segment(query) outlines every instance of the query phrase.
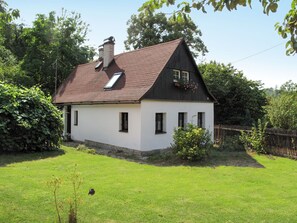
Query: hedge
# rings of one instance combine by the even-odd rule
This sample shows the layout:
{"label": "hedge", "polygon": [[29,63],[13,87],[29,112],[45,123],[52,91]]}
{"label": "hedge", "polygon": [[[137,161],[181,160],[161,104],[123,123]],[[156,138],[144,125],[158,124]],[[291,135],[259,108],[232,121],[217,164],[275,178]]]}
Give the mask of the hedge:
{"label": "hedge", "polygon": [[21,88],[13,85],[0,82],[0,151],[38,151],[53,150],[59,148],[63,129],[63,123],[61,113],[51,102],[51,97],[45,95],[38,87],[26,88]]}

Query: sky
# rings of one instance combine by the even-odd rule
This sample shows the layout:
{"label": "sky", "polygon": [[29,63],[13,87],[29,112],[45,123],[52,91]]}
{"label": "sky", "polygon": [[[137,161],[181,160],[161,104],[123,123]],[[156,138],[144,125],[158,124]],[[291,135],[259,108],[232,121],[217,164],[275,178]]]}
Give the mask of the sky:
{"label": "sky", "polygon": [[[226,64],[231,63],[236,69],[241,70],[248,79],[256,81],[261,81],[265,87],[278,87],[287,81],[291,80],[297,84],[297,54],[293,56],[286,56],[285,51],[285,46],[286,40],[282,39],[277,33],[274,28],[275,23],[283,21],[284,16],[290,7],[290,0],[280,1],[277,13],[273,13],[268,16],[262,13],[262,9],[259,1],[253,0],[252,9],[248,8],[240,8],[235,11],[214,12],[210,7],[207,14],[193,10],[191,14],[192,19],[202,32],[202,39],[210,52],[203,57],[199,57],[196,61],[197,64],[213,60]],[[9,8],[20,9],[20,17],[19,21],[30,27],[37,14],[47,14],[51,11],[55,11],[60,16],[63,8],[70,12],[74,11],[81,14],[82,20],[89,24],[90,31],[87,36],[88,40],[87,44],[96,48],[103,43],[104,39],[110,36],[114,36],[116,40],[115,51],[116,54],[125,52],[124,42],[127,38],[127,22],[132,14],[138,14],[137,10],[144,2],[144,0],[131,2],[120,0],[86,0],[82,1],[64,0],[47,0],[43,1],[31,0],[6,0]],[[161,11],[169,14],[174,9],[165,7]]]}

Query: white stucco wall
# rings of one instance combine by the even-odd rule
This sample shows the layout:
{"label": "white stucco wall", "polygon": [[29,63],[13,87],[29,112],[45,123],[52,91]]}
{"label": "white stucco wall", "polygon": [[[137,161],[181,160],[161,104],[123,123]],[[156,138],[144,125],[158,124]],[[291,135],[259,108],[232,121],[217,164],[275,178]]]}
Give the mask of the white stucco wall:
{"label": "white stucco wall", "polygon": [[[86,140],[90,140],[98,142],[132,149],[139,150],[140,146],[140,105],[138,104],[125,105],[119,104],[111,105],[105,104],[103,105],[72,105],[71,130],[71,136],[73,140],[83,141]],[[120,132],[120,112],[128,112],[128,124],[129,122],[128,132]],[[74,113],[77,109],[78,113],[78,124],[76,127],[73,123],[74,119]]]}
{"label": "white stucco wall", "polygon": [[[140,104],[131,104],[127,105],[119,104],[111,105],[107,104],[99,105],[72,105],[71,112],[71,138],[74,140],[83,141],[88,140],[132,149],[136,150],[147,151],[158,149],[166,148],[170,146],[172,141],[173,130],[178,126],[178,113],[183,112],[187,113],[187,122],[190,123],[197,124],[197,112],[205,112],[205,128],[209,130],[213,134],[214,123],[213,122],[213,103],[183,102],[177,102],[150,100],[142,100]],[[155,134],[155,113],[165,113],[166,115],[166,133],[162,134]],[[128,112],[128,132],[120,132],[120,112]],[[78,110],[78,126],[74,125],[74,112]]]}
{"label": "white stucco wall", "polygon": [[[157,101],[151,100],[143,100],[141,103],[141,149],[144,151],[148,151],[156,149],[165,148],[169,147],[171,145],[174,128],[178,127],[178,112],[187,112],[187,123],[192,123],[197,125],[197,112],[205,112],[205,128],[211,132],[213,140],[214,116],[214,110],[213,103],[184,102]],[[155,134],[155,113],[166,113],[166,133],[162,134]]]}

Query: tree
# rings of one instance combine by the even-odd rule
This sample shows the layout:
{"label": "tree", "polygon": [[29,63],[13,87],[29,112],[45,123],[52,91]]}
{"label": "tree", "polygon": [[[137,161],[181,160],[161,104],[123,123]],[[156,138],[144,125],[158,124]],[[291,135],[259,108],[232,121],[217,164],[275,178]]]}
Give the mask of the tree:
{"label": "tree", "polygon": [[219,102],[215,104],[214,114],[215,120],[215,124],[244,125],[252,125],[257,119],[261,119],[264,115],[264,111],[263,106],[266,105],[266,100],[265,93],[260,82],[249,80],[244,76],[242,72],[237,70],[230,64],[226,65],[222,63],[212,62],[208,63],[199,64],[199,69],[205,81],[206,85],[217,100]]}
{"label": "tree", "polygon": [[[230,11],[236,10],[238,6],[244,7],[251,6],[252,0],[195,0],[191,1],[183,1],[177,5],[177,11],[172,12],[172,18],[176,18],[178,21],[185,20],[189,17],[189,13],[194,9],[206,13],[206,7],[210,6],[216,11],[221,11],[226,8]],[[294,55],[297,51],[297,0],[291,0],[291,8],[286,15],[282,24],[276,23],[275,27],[279,34],[285,39],[289,36],[289,39],[286,44],[287,52],[286,50],[287,55]],[[176,4],[176,0],[147,0],[142,6],[139,10],[145,13],[151,13],[158,9],[162,8],[164,5],[171,6]],[[258,0],[262,5],[263,9],[263,13],[268,15],[272,12],[276,12],[278,7],[278,2],[281,0]]]}
{"label": "tree", "polygon": [[286,129],[292,129],[297,130],[297,84],[293,83],[292,81],[288,81],[280,87],[279,94],[277,97],[271,97],[267,106],[266,105],[267,116],[270,122],[274,127]]}
{"label": "tree", "polygon": [[172,19],[167,18],[164,13],[157,13],[155,14],[151,13],[147,14],[141,13],[137,15],[132,15],[130,19],[127,23],[128,27],[127,31],[128,35],[127,39],[125,42],[126,49],[128,50],[132,47],[134,49],[138,49],[143,47],[152,45],[180,38],[184,38],[187,43],[190,47],[195,58],[200,54],[204,55],[208,52],[206,47],[201,39],[202,33],[191,19],[181,21],[177,21]]}
{"label": "tree", "polygon": [[92,59],[95,53],[94,49],[83,45],[86,40],[86,35],[88,31],[88,26],[81,19],[80,14],[72,12],[70,15],[63,9],[62,16],[56,17],[55,12],[50,12],[48,16],[42,14],[38,14],[32,28],[25,28],[22,35],[26,44],[26,52],[22,61],[22,68],[32,77],[32,81],[31,85],[40,85],[42,89],[51,94],[55,92],[55,88],[65,79],[76,65],[87,62]]}
{"label": "tree", "polygon": [[27,81],[25,74],[21,70],[20,64],[18,60],[7,43],[12,41],[12,28],[14,25],[13,21],[19,17],[19,11],[12,9],[7,10],[7,4],[3,1],[0,0],[0,81],[4,81],[10,83],[14,83],[19,84],[23,83]]}

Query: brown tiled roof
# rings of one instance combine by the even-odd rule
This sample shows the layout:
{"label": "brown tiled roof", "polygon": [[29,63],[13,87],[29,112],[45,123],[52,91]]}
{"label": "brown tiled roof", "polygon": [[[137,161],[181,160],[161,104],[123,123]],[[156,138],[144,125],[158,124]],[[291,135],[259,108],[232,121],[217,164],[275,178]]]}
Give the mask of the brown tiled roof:
{"label": "brown tiled roof", "polygon": [[[95,67],[98,63],[97,61],[86,64],[78,65],[75,69],[59,88],[54,98],[53,102],[58,104],[69,103],[124,103],[139,102],[144,94],[151,88],[159,75],[178,46],[183,40],[181,39],[176,40],[124,53],[114,56],[114,59],[106,70],[104,71],[101,65],[96,72]],[[111,90],[104,90],[104,87],[114,73],[122,70],[124,74],[114,86]]]}

